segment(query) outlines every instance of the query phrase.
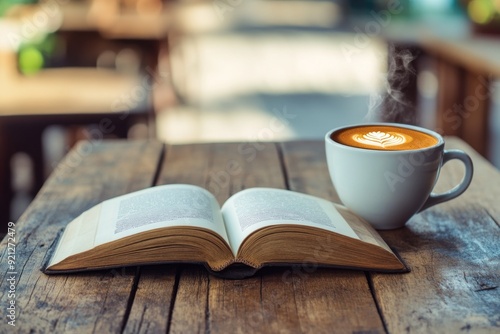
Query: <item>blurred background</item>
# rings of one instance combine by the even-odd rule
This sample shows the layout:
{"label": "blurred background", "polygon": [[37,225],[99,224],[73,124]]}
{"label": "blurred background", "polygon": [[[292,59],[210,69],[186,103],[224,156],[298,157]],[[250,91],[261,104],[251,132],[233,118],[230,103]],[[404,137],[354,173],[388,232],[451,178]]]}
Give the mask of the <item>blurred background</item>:
{"label": "blurred background", "polygon": [[348,124],[375,121],[388,121],[421,125],[444,134],[460,136],[498,168],[500,164],[500,102],[497,79],[500,73],[500,0],[406,0],[310,1],[203,0],[181,1],[144,0],[50,0],[44,1],[0,0],[0,168],[2,221],[17,219],[60,160],[79,139],[97,144],[105,138],[157,139],[171,144],[222,141],[272,141],[322,138],[329,129]]}

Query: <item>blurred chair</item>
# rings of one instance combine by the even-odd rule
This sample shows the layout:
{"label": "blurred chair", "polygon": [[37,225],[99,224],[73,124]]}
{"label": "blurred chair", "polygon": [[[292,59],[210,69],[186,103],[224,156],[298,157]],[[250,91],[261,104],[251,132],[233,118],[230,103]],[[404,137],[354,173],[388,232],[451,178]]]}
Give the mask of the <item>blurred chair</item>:
{"label": "blurred chair", "polygon": [[[16,48],[12,45],[12,41],[5,42],[6,32],[3,43],[0,39],[0,114],[0,222],[0,229],[4,230],[9,217],[10,200],[12,196],[10,159],[17,152],[25,152],[32,158],[34,169],[34,194],[40,188],[44,180],[42,142],[42,133],[49,125],[96,125],[88,140],[100,140],[104,136],[113,134],[124,139],[132,125],[140,119],[150,125],[154,124],[154,113],[151,96],[153,80],[136,74],[121,74],[113,70],[93,68],[64,68],[44,69],[34,75],[26,76],[21,74],[18,69]],[[151,133],[155,126],[149,126]]]}

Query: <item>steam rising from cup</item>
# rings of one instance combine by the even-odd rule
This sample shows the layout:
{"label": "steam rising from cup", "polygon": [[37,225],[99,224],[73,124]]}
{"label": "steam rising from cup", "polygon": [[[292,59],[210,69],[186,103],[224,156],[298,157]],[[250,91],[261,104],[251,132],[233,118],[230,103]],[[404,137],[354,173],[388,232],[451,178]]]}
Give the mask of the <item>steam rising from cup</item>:
{"label": "steam rising from cup", "polygon": [[415,118],[414,105],[405,95],[404,90],[410,83],[416,73],[412,63],[416,56],[408,49],[396,47],[394,44],[389,44],[388,53],[387,73],[381,74],[381,79],[383,83],[383,91],[371,94],[368,107],[368,112],[364,119],[367,121],[376,121],[406,123],[415,123]]}

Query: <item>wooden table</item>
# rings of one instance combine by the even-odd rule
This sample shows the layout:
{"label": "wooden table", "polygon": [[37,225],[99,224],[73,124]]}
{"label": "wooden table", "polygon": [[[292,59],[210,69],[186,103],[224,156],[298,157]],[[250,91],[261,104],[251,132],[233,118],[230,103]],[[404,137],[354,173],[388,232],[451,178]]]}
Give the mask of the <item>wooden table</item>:
{"label": "wooden table", "polygon": [[[96,143],[84,142],[73,149],[48,180],[35,200],[15,226],[15,269],[9,269],[7,238],[1,244],[1,308],[3,312],[0,333],[9,329],[24,333],[64,332],[91,333],[146,332],[150,333],[177,332],[233,333],[290,332],[329,333],[333,332],[412,333],[498,332],[500,325],[500,255],[498,242],[500,235],[500,173],[462,141],[447,137],[447,146],[468,151],[475,162],[475,177],[468,191],[457,199],[430,209],[414,217],[405,228],[381,233],[386,241],[397,250],[413,271],[407,274],[384,274],[332,269],[318,269],[306,264],[293,268],[270,268],[263,270],[255,277],[242,280],[226,280],[209,275],[202,265],[161,265],[67,275],[47,276],[39,271],[56,234],[69,222],[83,211],[108,198],[157,184],[190,183],[206,187],[222,202],[231,194],[244,188],[258,186],[285,188],[308,193],[336,201],[337,197],[328,177],[322,141],[274,143],[232,143],[165,146],[157,142],[137,142],[117,141]],[[458,180],[463,172],[461,166],[450,163],[442,173],[438,188],[444,190]],[[11,299],[15,301],[16,327],[10,327],[5,316]],[[15,298],[9,297],[11,275],[15,281]]]}

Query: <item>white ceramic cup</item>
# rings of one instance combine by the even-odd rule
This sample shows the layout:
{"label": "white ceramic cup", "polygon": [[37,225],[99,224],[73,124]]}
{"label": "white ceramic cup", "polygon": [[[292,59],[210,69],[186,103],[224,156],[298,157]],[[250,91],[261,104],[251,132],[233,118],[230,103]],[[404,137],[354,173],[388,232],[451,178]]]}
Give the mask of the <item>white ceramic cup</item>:
{"label": "white ceramic cup", "polygon": [[[415,214],[432,206],[452,199],[462,194],[468,187],[472,179],[473,171],[472,159],[464,152],[459,150],[444,150],[444,140],[438,133],[424,128],[408,125],[388,123],[373,123],[353,125],[335,129],[327,133],[325,137],[325,143],[327,162],[332,182],[343,204],[355,213],[369,222],[377,229],[384,230],[402,227]],[[337,142],[332,139],[332,134],[343,129],[367,125],[391,126],[411,129],[431,135],[437,139],[437,143],[432,146],[418,149],[406,150],[378,150],[359,148]],[[437,195],[432,192],[438,177],[442,165],[451,159],[459,159],[465,166],[465,175],[460,183],[452,189],[442,194]]]}

